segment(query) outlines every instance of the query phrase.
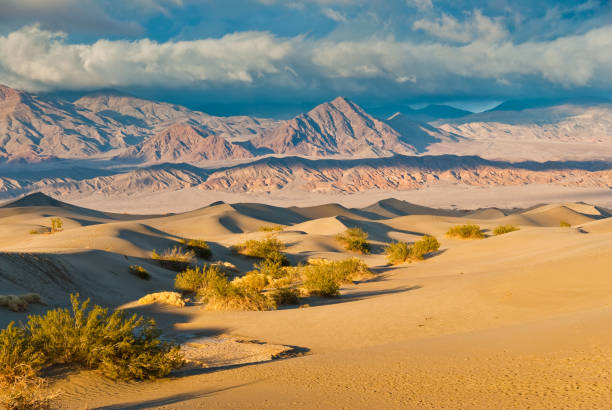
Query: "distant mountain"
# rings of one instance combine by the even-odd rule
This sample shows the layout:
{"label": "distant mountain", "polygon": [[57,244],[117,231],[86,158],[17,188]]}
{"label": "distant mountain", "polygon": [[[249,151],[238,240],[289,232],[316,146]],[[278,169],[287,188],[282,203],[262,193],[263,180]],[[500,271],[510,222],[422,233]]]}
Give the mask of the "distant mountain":
{"label": "distant mountain", "polygon": [[427,106],[419,109],[414,109],[406,106],[398,107],[397,112],[392,115],[391,117],[401,114],[405,118],[410,120],[424,123],[444,119],[451,119],[458,118],[472,114],[472,112],[445,105],[431,104]]}
{"label": "distant mountain", "polygon": [[195,164],[207,161],[218,161],[222,160],[250,158],[254,155],[242,146],[228,141],[212,132],[201,127],[185,123],[176,123],[135,146],[131,147],[117,157],[121,159],[135,159],[145,163],[158,162],[183,162]]}
{"label": "distant mountain", "polygon": [[457,141],[460,137],[451,134],[442,130],[438,129],[427,123],[416,121],[405,115],[398,112],[387,119],[385,122],[401,135],[402,139],[417,149],[418,152],[426,152],[430,145],[443,141]]}
{"label": "distant mountain", "polygon": [[545,108],[563,105],[587,105],[608,104],[612,103],[612,100],[608,98],[598,97],[591,97],[588,96],[584,97],[577,97],[558,99],[528,99],[508,100],[487,111],[518,111],[537,108]]}
{"label": "distant mountain", "polygon": [[266,148],[277,154],[311,156],[315,157],[345,155],[367,157],[387,156],[393,153],[412,153],[416,152],[415,148],[408,142],[402,139],[401,135],[387,124],[372,117],[354,103],[341,96],[332,101],[319,105],[310,111],[284,123],[277,128],[268,133],[261,134],[252,141],[255,146],[261,148]]}

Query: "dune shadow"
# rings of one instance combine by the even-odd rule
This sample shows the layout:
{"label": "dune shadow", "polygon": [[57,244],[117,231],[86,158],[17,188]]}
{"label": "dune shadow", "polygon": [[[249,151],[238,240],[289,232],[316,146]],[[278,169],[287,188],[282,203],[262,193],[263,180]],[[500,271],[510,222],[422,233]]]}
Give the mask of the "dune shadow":
{"label": "dune shadow", "polygon": [[346,293],[334,298],[310,297],[305,299],[310,306],[320,306],[351,302],[357,301],[379,296],[402,293],[411,291],[421,289],[422,285],[416,285],[412,286],[405,286],[389,289],[370,291],[361,291]]}

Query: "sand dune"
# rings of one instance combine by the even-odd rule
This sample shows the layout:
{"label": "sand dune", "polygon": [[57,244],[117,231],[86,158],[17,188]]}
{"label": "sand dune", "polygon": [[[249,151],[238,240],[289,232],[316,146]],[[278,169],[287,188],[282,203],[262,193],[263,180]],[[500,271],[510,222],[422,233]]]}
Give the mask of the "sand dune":
{"label": "sand dune", "polygon": [[[433,210],[399,201],[385,201],[357,210],[333,204],[309,208],[282,208],[251,204],[217,204],[181,214],[143,217],[95,213],[37,196],[12,207],[0,207],[0,294],[39,292],[49,306],[32,305],[30,312],[42,312],[52,306],[65,306],[68,293],[75,292],[103,304],[153,316],[170,336],[225,334],[302,349],[304,356],[203,372],[182,373],[167,381],[139,383],[112,383],[91,372],[74,373],[53,383],[61,393],[55,405],[59,408],[103,407],[238,408],[509,408],[605,408],[610,402],[609,382],[612,352],[612,283],[609,276],[612,263],[612,219],[605,209],[581,203],[547,204],[524,210],[481,209],[477,211]],[[259,226],[281,224],[285,229],[275,235],[288,246],[286,251],[293,264],[315,256],[336,259],[359,256],[378,273],[374,280],[342,286],[340,299],[312,299],[306,309],[288,308],[267,312],[205,311],[198,306],[174,307],[151,305],[134,307],[134,302],[147,293],[171,290],[175,273],[159,267],[148,258],[150,250],[168,247],[187,236],[209,241],[215,259],[230,261],[246,272],[254,261],[231,252],[229,245],[251,238],[260,238],[270,234],[258,231]],[[440,252],[426,260],[394,266],[387,265],[381,246],[393,240],[413,241],[425,234],[434,234],[441,242]],[[513,222],[522,229],[507,234],[474,241],[445,238],[447,228],[460,223],[477,223],[488,233],[496,226]],[[374,245],[372,255],[362,256],[346,252],[333,236],[354,225],[368,232]],[[29,235],[28,230],[57,215],[66,220],[63,233]],[[153,277],[147,282],[128,274],[129,264],[142,264]],[[24,319],[26,314],[0,309],[0,324]],[[561,219],[574,225],[570,228],[559,227]]]}

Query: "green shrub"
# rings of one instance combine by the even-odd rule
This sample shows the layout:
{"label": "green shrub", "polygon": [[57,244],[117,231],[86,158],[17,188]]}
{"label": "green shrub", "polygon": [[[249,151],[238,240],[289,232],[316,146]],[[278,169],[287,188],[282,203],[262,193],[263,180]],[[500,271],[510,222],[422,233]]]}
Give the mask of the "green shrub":
{"label": "green shrub", "polygon": [[269,236],[261,240],[248,240],[245,242],[234,246],[234,249],[239,253],[254,258],[279,262],[284,266],[289,265],[287,258],[282,252],[286,246],[274,236]]}
{"label": "green shrub", "polygon": [[54,233],[63,231],[63,222],[61,218],[57,217],[51,219],[51,233]]}
{"label": "green shrub", "polygon": [[209,281],[208,285],[198,290],[198,295],[202,301],[206,303],[206,308],[210,310],[255,310],[260,311],[273,309],[276,307],[271,299],[260,292],[245,286],[241,286],[228,281],[225,276],[219,275],[213,280]]}
{"label": "green shrub", "polygon": [[280,225],[271,225],[267,226],[260,226],[258,229],[258,231],[263,232],[276,232],[283,231],[284,229],[284,227]]}
{"label": "green shrub", "polygon": [[188,239],[184,239],[180,241],[184,245],[190,250],[194,252],[197,257],[207,260],[210,260],[212,257],[212,252],[209,246],[205,241],[201,240],[192,239],[186,240]]}
{"label": "green shrub", "polygon": [[234,286],[237,286],[242,288],[247,291],[262,292],[263,290],[269,283],[267,276],[265,274],[258,271],[252,271],[241,277],[235,279],[230,283]]}
{"label": "green shrub", "polygon": [[211,281],[220,280],[220,277],[225,277],[221,271],[217,266],[206,266],[202,268],[198,267],[190,268],[176,275],[174,285],[175,289],[185,292],[196,293],[202,288],[210,285]]}
{"label": "green shrub", "polygon": [[160,265],[165,268],[176,271],[180,271],[188,268],[194,260],[196,254],[191,250],[186,250],[179,246],[175,246],[166,250],[162,254],[158,254],[154,249],[151,255],[152,259],[157,260]]}
{"label": "green shrub", "polygon": [[424,259],[425,255],[429,253],[437,251],[441,247],[438,241],[434,236],[425,235],[419,240],[413,243],[410,249],[410,257],[414,259],[420,260]]}
{"label": "green shrub", "polygon": [[571,224],[570,223],[565,221],[561,221],[560,223],[560,227],[571,227]]}
{"label": "green shrub", "polygon": [[369,235],[361,229],[361,228],[348,228],[344,233],[336,236],[336,240],[342,243],[347,250],[357,252],[364,254],[370,253],[371,249],[370,245],[367,241]]}
{"label": "green shrub", "polygon": [[512,225],[501,225],[494,228],[493,233],[495,235],[500,235],[519,230],[520,229]]}
{"label": "green shrub", "polygon": [[405,242],[393,242],[386,246],[385,251],[386,257],[389,263],[394,264],[402,263],[408,260],[410,256],[410,245]]}
{"label": "green shrub", "polygon": [[107,377],[114,379],[151,379],[165,376],[183,363],[178,346],[158,340],[161,333],[154,322],[135,315],[128,318],[123,310],[117,310],[109,314],[109,310],[96,305],[88,310],[89,300],[81,303],[76,295],[71,296],[72,309],[59,309],[49,310],[44,316],[36,315],[29,316],[27,324],[16,326],[12,323],[5,329],[0,332],[0,373],[7,377],[19,377],[24,370],[31,369],[31,375],[36,376],[42,370],[56,364],[66,364],[91,369],[98,369]]}
{"label": "green shrub", "polygon": [[131,274],[136,276],[144,280],[150,280],[151,277],[148,271],[143,267],[139,265],[130,265],[129,267],[129,271]]}
{"label": "green shrub", "polygon": [[451,228],[447,231],[446,235],[450,237],[456,237],[464,239],[481,239],[485,237],[481,229],[478,225],[470,224],[465,224],[463,225],[458,225]]}
{"label": "green shrub", "polygon": [[327,265],[309,265],[304,267],[304,274],[305,278],[304,282],[304,286],[310,294],[326,297],[334,297],[339,296],[340,280],[332,269]]}

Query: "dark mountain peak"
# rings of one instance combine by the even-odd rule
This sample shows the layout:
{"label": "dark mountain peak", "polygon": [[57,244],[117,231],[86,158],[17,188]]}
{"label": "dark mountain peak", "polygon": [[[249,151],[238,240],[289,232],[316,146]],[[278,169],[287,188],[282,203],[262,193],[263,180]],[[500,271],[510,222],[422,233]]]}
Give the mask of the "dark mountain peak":
{"label": "dark mountain peak", "polygon": [[603,97],[589,96],[581,96],[577,97],[552,99],[547,99],[543,98],[539,99],[520,99],[508,100],[487,111],[520,111],[528,109],[547,108],[562,105],[587,105],[608,104],[612,103],[611,99]]}
{"label": "dark mountain peak", "polygon": [[65,203],[55,199],[47,195],[40,192],[34,192],[16,200],[2,206],[2,208],[27,207],[35,206],[54,207],[61,207],[67,205]]}

